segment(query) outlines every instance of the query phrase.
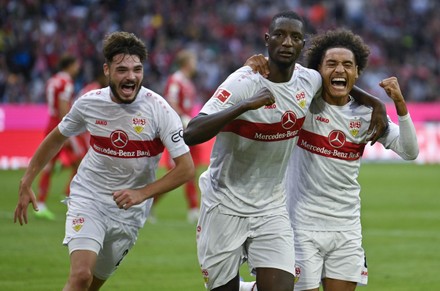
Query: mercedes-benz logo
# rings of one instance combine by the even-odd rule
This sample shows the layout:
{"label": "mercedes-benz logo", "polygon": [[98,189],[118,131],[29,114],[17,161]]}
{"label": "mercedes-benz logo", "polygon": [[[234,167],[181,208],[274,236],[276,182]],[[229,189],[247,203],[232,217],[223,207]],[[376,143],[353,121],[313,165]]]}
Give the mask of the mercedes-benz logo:
{"label": "mercedes-benz logo", "polygon": [[114,146],[117,148],[122,148],[126,146],[128,142],[129,139],[127,134],[123,131],[119,130],[116,130],[111,133],[110,138],[113,145]]}
{"label": "mercedes-benz logo", "polygon": [[339,148],[343,146],[345,144],[346,138],[345,134],[342,131],[338,130],[332,130],[328,136],[329,144],[335,148]]}
{"label": "mercedes-benz logo", "polygon": [[282,126],[284,129],[288,129],[292,128],[295,124],[297,120],[297,118],[294,112],[292,111],[286,111],[282,116],[281,120],[282,124]]}

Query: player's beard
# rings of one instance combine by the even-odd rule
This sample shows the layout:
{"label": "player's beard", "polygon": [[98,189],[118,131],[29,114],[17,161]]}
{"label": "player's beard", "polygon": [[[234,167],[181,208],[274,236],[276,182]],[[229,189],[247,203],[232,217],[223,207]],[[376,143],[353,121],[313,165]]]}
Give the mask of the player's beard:
{"label": "player's beard", "polygon": [[111,92],[112,96],[118,101],[121,103],[126,104],[130,104],[135,101],[139,92],[141,88],[141,86],[138,86],[138,87],[133,98],[128,100],[123,98],[119,95],[117,91],[117,87],[115,83],[110,79],[109,80],[109,85]]}

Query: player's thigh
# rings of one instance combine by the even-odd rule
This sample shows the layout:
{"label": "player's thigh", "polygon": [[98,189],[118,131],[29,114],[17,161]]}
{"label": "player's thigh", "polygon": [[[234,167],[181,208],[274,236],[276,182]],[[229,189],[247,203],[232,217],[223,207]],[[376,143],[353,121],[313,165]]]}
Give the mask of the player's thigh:
{"label": "player's thigh", "polygon": [[89,276],[93,275],[95,265],[96,265],[97,256],[101,248],[99,244],[95,240],[91,239],[83,238],[78,238],[70,241],[68,245],[70,256],[70,277],[75,278],[79,278],[85,275],[89,274]]}
{"label": "player's thigh", "polygon": [[250,218],[251,225],[250,226],[251,234],[246,244],[247,254],[249,267],[255,270],[259,268],[267,269],[267,268],[280,270],[295,275],[295,256],[293,232],[288,215],[286,214],[273,215],[269,216],[255,217]]}
{"label": "player's thigh", "polygon": [[103,247],[99,255],[98,255],[94,274],[98,279],[105,280],[109,278],[114,273],[136,242],[139,228],[135,226],[128,225],[117,221],[110,220],[108,226],[106,237],[104,241]]}
{"label": "player's thigh", "polygon": [[293,291],[295,278],[293,274],[289,272],[282,270],[274,268],[256,268],[256,281],[258,290],[262,290],[263,291],[267,290],[276,291],[286,291],[284,290]]}
{"label": "player's thigh", "polygon": [[221,214],[217,207],[208,210],[202,203],[201,212],[197,229],[197,249],[198,259],[200,264],[206,287],[209,290],[225,285],[237,276],[243,256],[243,246],[248,234],[247,231],[247,218]]}
{"label": "player's thigh", "polygon": [[345,281],[327,278],[326,278],[322,280],[323,287],[325,291],[353,291],[355,290],[357,285],[356,282]]}
{"label": "player's thigh", "polygon": [[365,253],[362,244],[362,238],[361,231],[354,230],[356,231],[351,231],[335,232],[334,240],[335,248],[330,252],[328,252],[324,267],[323,278],[327,278],[350,282],[365,283],[363,278],[365,274]]}
{"label": "player's thigh", "polygon": [[320,232],[299,230],[294,230],[295,248],[297,276],[297,280],[295,286],[295,290],[311,290],[318,289],[320,285],[322,276],[324,261],[324,255],[320,250],[320,245],[317,241],[323,242],[326,239],[321,236]]}
{"label": "player's thigh", "polygon": [[[70,245],[70,241],[77,239],[90,239],[95,241],[101,249],[106,235],[108,220],[105,216],[99,214],[93,205],[93,201],[86,199],[76,198],[74,199],[68,198],[64,201],[67,205],[68,209],[66,217],[65,230],[65,236],[62,244],[69,246],[69,252],[71,253],[75,250],[87,250],[96,251],[92,245],[90,244],[80,244]],[[96,252],[99,253],[100,249]]]}

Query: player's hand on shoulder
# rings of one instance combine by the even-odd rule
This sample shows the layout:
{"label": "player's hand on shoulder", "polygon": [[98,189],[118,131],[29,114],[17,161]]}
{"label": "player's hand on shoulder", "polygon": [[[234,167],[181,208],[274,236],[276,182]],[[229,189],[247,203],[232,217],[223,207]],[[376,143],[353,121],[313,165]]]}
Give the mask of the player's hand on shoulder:
{"label": "player's hand on shoulder", "polygon": [[269,70],[268,61],[266,57],[263,56],[265,55],[260,54],[256,54],[251,56],[251,57],[247,59],[244,65],[246,66],[250,66],[255,73],[260,73],[263,77],[267,78],[269,74]]}
{"label": "player's hand on shoulder", "polygon": [[373,112],[372,112],[370,125],[367,132],[367,141],[370,141],[372,145],[387,132],[389,124],[388,123],[388,119],[386,111],[386,107],[384,103],[379,101],[378,105],[373,107]]}
{"label": "player's hand on shoulder", "polygon": [[393,76],[385,79],[381,81],[379,85],[383,88],[389,97],[395,102],[403,102],[404,100],[397,78]]}

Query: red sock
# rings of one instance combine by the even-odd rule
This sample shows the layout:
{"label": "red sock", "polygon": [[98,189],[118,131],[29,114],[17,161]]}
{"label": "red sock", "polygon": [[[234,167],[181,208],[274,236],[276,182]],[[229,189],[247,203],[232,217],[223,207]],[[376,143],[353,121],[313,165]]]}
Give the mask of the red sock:
{"label": "red sock", "polygon": [[189,209],[198,208],[199,205],[198,200],[198,194],[196,188],[195,182],[194,181],[190,181],[185,184],[185,192],[188,204]]}
{"label": "red sock", "polygon": [[39,191],[38,196],[37,198],[38,202],[42,202],[45,203],[47,199],[48,193],[51,177],[51,172],[49,171],[43,170],[41,173],[41,175],[39,183]]}

